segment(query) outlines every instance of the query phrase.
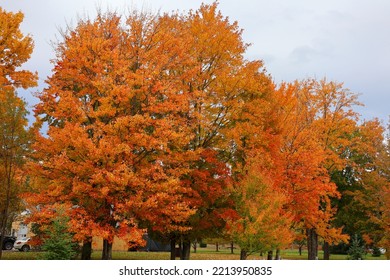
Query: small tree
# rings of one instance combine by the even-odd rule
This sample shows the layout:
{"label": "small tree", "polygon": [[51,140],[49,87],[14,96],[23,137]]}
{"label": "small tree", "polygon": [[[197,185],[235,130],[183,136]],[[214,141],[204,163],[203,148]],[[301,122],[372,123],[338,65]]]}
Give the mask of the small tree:
{"label": "small tree", "polygon": [[72,234],[68,230],[67,224],[70,218],[60,215],[54,218],[52,225],[45,231],[48,237],[44,239],[44,242],[42,248],[45,252],[44,259],[51,260],[67,260],[74,259],[77,254],[77,243],[74,242]]}
{"label": "small tree", "polygon": [[353,260],[360,260],[364,259],[365,255],[365,249],[363,244],[362,243],[360,238],[355,234],[354,238],[352,240],[351,246],[348,251],[348,259]]}
{"label": "small tree", "polygon": [[245,260],[251,254],[255,252],[263,252],[267,251],[271,254],[272,250],[284,247],[292,241],[293,235],[291,228],[291,215],[283,210],[287,198],[284,195],[275,185],[272,180],[262,173],[258,166],[254,165],[248,170],[247,177],[239,188],[237,188],[236,201],[236,211],[240,217],[228,221],[228,232],[233,240],[241,249],[240,259]]}

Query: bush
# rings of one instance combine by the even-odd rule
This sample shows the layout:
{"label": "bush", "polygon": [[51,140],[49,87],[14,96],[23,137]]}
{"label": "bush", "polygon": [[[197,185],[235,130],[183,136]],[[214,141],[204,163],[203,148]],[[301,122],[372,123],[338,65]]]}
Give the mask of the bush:
{"label": "bush", "polygon": [[378,247],[374,247],[372,252],[372,256],[375,257],[380,257],[381,256],[381,252],[379,248]]}
{"label": "bush", "polygon": [[341,244],[335,245],[330,246],[330,254],[334,255],[339,254],[346,255],[348,254],[348,250],[349,248],[348,244],[343,243],[339,243]]}

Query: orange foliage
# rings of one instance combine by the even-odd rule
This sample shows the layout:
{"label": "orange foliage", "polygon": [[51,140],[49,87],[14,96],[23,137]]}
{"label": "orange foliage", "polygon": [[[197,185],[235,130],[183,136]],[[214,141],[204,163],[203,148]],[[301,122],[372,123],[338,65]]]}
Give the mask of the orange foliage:
{"label": "orange foliage", "polygon": [[[21,169],[28,151],[31,136],[27,129],[28,121],[26,117],[28,113],[25,102],[19,97],[16,91],[19,87],[26,89],[36,85],[37,78],[37,74],[23,69],[23,64],[28,61],[33,50],[33,42],[31,37],[22,35],[20,28],[24,16],[21,12],[15,13],[5,11],[0,6],[0,136],[0,226],[0,244],[2,244],[8,225],[14,213],[19,211],[20,203],[17,195],[22,191],[24,175]],[[2,252],[0,249],[0,260],[2,256]]]}
{"label": "orange foliage", "polygon": [[13,13],[11,12],[7,12],[0,7],[0,36],[1,40],[0,45],[0,85],[1,91],[6,89],[8,90],[21,87],[26,89],[37,85],[37,73],[33,73],[27,70],[19,69],[23,64],[28,61],[33,50],[33,41],[31,37],[23,35],[20,29],[20,24],[22,23],[24,16],[22,12]]}
{"label": "orange foliage", "polygon": [[[282,85],[279,90],[281,122],[281,129],[283,137],[282,151],[281,155],[284,160],[284,166],[282,187],[288,193],[289,201],[288,207],[294,214],[294,219],[298,226],[303,222],[303,226],[309,229],[314,228],[319,235],[329,242],[337,242],[346,238],[341,233],[341,229],[332,229],[330,224],[335,213],[331,206],[330,199],[341,197],[335,184],[331,182],[329,171],[327,167],[331,162],[336,163],[340,157],[327,147],[333,138],[324,134],[324,123],[320,113],[324,106],[320,101],[317,105],[317,98],[322,101],[322,96],[317,91],[315,81],[304,81],[289,85]],[[336,135],[334,141],[339,139]],[[333,132],[333,128],[328,129]]]}
{"label": "orange foliage", "polygon": [[[66,203],[73,206],[70,212],[72,229],[80,239],[96,234],[112,242],[114,235],[122,237],[136,229],[139,221],[145,219],[165,229],[170,229],[172,224],[181,222],[193,213],[186,202],[181,200],[180,183],[177,177],[187,169],[178,159],[192,155],[181,149],[184,141],[188,142],[188,134],[183,123],[188,108],[187,103],[182,101],[181,91],[170,78],[168,71],[181,67],[185,56],[183,43],[174,37],[173,20],[167,17],[155,18],[143,14],[130,16],[124,29],[120,17],[110,13],[105,15],[99,14],[95,21],[81,20],[74,30],[69,30],[64,36],[64,42],[59,45],[53,74],[47,81],[48,87],[38,95],[41,101],[36,107],[35,113],[49,124],[48,137],[38,135],[34,148],[36,161],[30,164],[30,174],[44,179],[46,185],[40,185],[34,194],[30,195],[30,203]],[[165,53],[166,59],[161,58],[157,53]],[[174,230],[183,228],[172,226]]]}

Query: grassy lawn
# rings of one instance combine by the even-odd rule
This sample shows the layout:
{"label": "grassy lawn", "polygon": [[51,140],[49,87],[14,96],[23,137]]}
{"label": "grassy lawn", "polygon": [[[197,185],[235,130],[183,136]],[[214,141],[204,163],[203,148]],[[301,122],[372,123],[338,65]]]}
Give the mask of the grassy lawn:
{"label": "grassy lawn", "polygon": [[[234,254],[230,254],[230,249],[223,248],[216,252],[214,248],[198,248],[197,253],[191,251],[190,258],[192,260],[239,260],[239,250],[235,249]],[[170,252],[113,252],[113,259],[120,260],[169,260],[170,256]],[[8,251],[3,251],[3,260],[31,260],[42,259],[43,253],[41,252],[30,252]],[[282,259],[293,260],[307,260],[307,252],[303,251],[301,257],[297,250],[282,250],[281,255]],[[253,254],[247,258],[251,260],[260,260],[266,258],[266,254],[263,257],[259,254]],[[348,257],[345,255],[331,255],[331,260],[344,260]],[[101,259],[101,251],[94,251],[92,255],[92,259],[97,260]],[[385,256],[377,257],[372,257],[369,253],[366,257],[367,260],[385,260]],[[320,250],[319,255],[320,260],[324,257]]]}
{"label": "grassy lawn", "polygon": [[[298,251],[296,250],[285,250],[281,252],[282,258],[282,259],[297,260],[306,260],[307,258],[307,251],[303,250],[301,256],[300,256]],[[384,260],[386,259],[384,255],[382,255],[379,257],[372,257],[372,255],[368,253],[365,257],[366,260]],[[345,260],[347,259],[347,255],[343,255],[339,254],[340,255],[330,255],[330,259],[333,260]],[[323,252],[319,250],[318,254],[319,260],[323,260]]]}

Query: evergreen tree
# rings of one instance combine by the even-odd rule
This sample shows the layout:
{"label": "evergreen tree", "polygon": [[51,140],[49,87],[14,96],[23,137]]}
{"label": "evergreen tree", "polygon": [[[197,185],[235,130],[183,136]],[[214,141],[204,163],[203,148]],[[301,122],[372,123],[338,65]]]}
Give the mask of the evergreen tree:
{"label": "evergreen tree", "polygon": [[44,259],[51,260],[67,260],[74,259],[77,254],[77,244],[73,240],[72,234],[68,230],[67,221],[68,223],[69,218],[60,215],[54,219],[50,228],[46,232],[48,237],[44,241],[42,248],[45,252]]}
{"label": "evergreen tree", "polygon": [[352,240],[351,245],[351,246],[348,251],[348,259],[353,260],[363,260],[365,256],[365,249],[363,244],[362,243],[360,238],[355,233],[355,235]]}

